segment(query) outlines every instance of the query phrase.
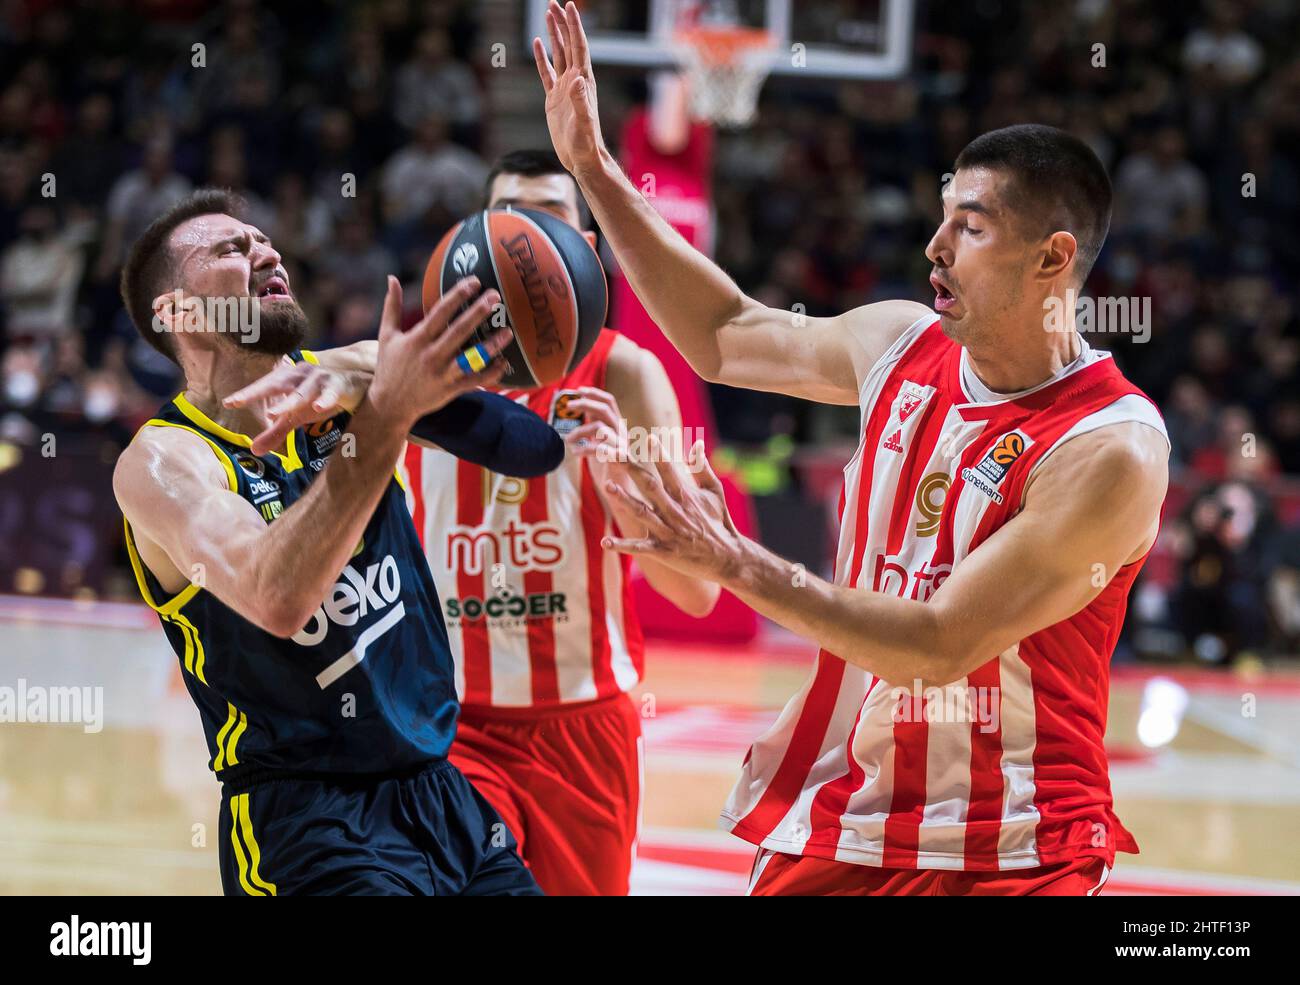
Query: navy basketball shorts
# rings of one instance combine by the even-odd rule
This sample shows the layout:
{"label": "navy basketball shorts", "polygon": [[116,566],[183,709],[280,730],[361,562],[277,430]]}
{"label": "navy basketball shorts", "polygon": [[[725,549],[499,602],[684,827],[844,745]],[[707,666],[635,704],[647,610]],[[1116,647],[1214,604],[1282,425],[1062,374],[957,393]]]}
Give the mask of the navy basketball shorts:
{"label": "navy basketball shorts", "polygon": [[225,895],[543,895],[517,853],[515,838],[486,801],[451,763],[441,759],[409,774],[389,777],[251,777],[243,782],[224,785],[219,825],[221,878]]}

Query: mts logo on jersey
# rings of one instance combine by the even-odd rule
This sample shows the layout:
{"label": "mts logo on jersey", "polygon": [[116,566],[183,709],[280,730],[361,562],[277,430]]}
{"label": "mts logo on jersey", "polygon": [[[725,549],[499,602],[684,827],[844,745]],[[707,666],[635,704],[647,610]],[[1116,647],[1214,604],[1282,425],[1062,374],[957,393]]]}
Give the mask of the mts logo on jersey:
{"label": "mts logo on jersey", "polygon": [[1033,443],[1032,439],[1018,429],[1000,436],[992,447],[974,468],[965,468],[962,472],[963,481],[976,488],[1000,505],[1004,498],[997,488],[1011,467]]}
{"label": "mts logo on jersey", "polygon": [[344,567],[341,577],[306,626],[290,638],[302,646],[316,646],[324,642],[331,626],[352,627],[373,612],[384,612],[382,616],[357,635],[353,647],[317,675],[317,682],[323,690],[363,660],[368,647],[397,624],[405,616],[404,603],[400,601],[401,581],[397,564],[392,555],[386,555],[382,561],[369,565],[361,572],[351,564]]}
{"label": "mts logo on jersey", "polygon": [[904,427],[908,421],[931,395],[933,388],[905,380],[891,408],[891,423],[882,442],[882,447],[893,452],[900,453],[904,452]]}
{"label": "mts logo on jersey", "polygon": [[931,567],[929,558],[914,571],[910,571],[895,557],[877,554],[874,565],[872,591],[926,602],[947,578],[953,568],[949,563]]}
{"label": "mts logo on jersey", "polygon": [[455,526],[446,535],[445,567],[449,570],[475,575],[491,568],[499,562],[518,570],[533,571],[552,571],[564,561],[563,533],[558,526],[548,523],[524,523],[512,518],[504,528],[498,531],[488,527]]}

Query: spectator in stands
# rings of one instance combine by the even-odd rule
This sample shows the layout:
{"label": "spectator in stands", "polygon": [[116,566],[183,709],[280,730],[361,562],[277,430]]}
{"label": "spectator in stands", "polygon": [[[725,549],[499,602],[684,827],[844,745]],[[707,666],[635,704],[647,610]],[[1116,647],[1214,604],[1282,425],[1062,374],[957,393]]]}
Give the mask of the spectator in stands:
{"label": "spectator in stands", "polygon": [[408,223],[435,209],[445,213],[453,222],[474,209],[480,199],[489,168],[476,154],[449,141],[445,117],[431,112],[417,124],[412,142],[397,152],[384,166],[382,178],[383,209],[386,221],[395,224]]}
{"label": "spectator in stands", "polygon": [[442,29],[430,29],[421,33],[416,43],[414,55],[398,71],[395,82],[394,107],[397,121],[410,131],[418,131],[432,114],[440,114],[454,127],[460,129],[462,138],[479,126],[482,110],[482,103],[476,79],[468,65],[452,58],[449,38]]}
{"label": "spectator in stands", "polygon": [[92,234],[86,223],[61,225],[52,200],[40,200],[23,211],[19,224],[19,237],[6,248],[0,258],[0,303],[4,304],[8,338],[34,341],[48,345],[74,330],[74,303],[83,268],[83,246]]}

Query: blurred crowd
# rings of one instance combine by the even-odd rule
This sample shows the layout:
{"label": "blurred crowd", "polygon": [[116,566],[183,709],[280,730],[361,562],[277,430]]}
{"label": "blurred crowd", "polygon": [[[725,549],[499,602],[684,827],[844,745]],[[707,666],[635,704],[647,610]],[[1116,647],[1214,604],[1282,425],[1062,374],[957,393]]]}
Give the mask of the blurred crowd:
{"label": "blurred crowd", "polygon": [[[1173,442],[1177,480],[1160,549],[1172,559],[1135,605],[1131,646],[1217,661],[1300,646],[1300,494],[1285,476],[1300,476],[1300,325],[1295,280],[1300,244],[1292,231],[1300,217],[1300,9],[1290,0],[1076,0],[1066,3],[920,3],[912,74],[902,82],[768,85],[755,126],[718,137],[715,174],[718,258],[746,289],[774,306],[831,314],[888,296],[929,301],[923,245],[940,213],[938,191],[958,152],[977,133],[1017,121],[1056,123],[1087,139],[1113,174],[1117,201],[1110,240],[1087,287],[1098,296],[1150,298],[1149,332],[1093,336],[1163,408]],[[322,346],[371,335],[386,272],[415,278],[444,230],[478,203],[492,151],[506,149],[492,134],[482,5],[454,0],[260,4],[253,0],[6,1],[0,11],[0,441],[32,443],[49,430],[96,447],[117,448],[177,384],[175,368],[137,337],[116,295],[124,251],[154,215],[200,184],[235,188],[280,251]],[[744,449],[784,434],[806,448],[852,436],[853,414],[720,389],[713,394],[723,438]],[[826,0],[816,14],[849,23],[863,3]]]}

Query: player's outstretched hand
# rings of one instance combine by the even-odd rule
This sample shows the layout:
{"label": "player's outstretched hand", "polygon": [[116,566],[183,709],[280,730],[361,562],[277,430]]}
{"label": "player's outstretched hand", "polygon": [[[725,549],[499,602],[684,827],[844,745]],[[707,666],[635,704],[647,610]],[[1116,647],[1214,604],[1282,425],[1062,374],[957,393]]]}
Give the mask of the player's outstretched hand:
{"label": "player's outstretched hand", "polygon": [[[644,536],[604,537],[603,547],[623,553],[650,557],[685,574],[721,583],[734,575],[741,562],[744,537],[738,532],[727,510],[724,488],[705,457],[703,441],[696,441],[684,466],[671,460],[654,434],[649,437],[649,462],[630,456],[625,461],[610,463],[604,488],[621,529],[630,526],[644,530]],[[634,521],[625,525],[621,517]],[[687,470],[695,474],[694,482]]]}
{"label": "player's outstretched hand", "polygon": [[600,166],[604,145],[599,122],[596,91],[588,43],[576,5],[570,1],[564,7],[552,0],[545,14],[551,49],[549,58],[541,38],[533,38],[533,52],[545,93],[545,109],[549,131],[557,154],[565,168],[577,177]]}
{"label": "player's outstretched hand", "polygon": [[475,328],[490,317],[501,296],[493,289],[479,294],[480,282],[473,276],[460,280],[411,329],[402,330],[402,291],[397,278],[390,276],[381,320],[376,371],[369,390],[369,401],[382,414],[407,430],[418,419],[441,408],[456,397],[481,386],[497,385],[508,368],[499,355],[512,338],[508,328],[499,329],[484,342],[486,365],[477,373],[464,370],[457,359],[468,346]]}
{"label": "player's outstretched hand", "polygon": [[265,408],[266,427],[252,439],[251,451],[256,455],[266,455],[270,450],[282,447],[288,434],[298,427],[326,419],[341,412],[353,413],[364,397],[374,374],[369,373],[337,370],[303,361],[295,363],[286,358],[275,369],[225,399],[225,406],[234,408],[261,406]]}

